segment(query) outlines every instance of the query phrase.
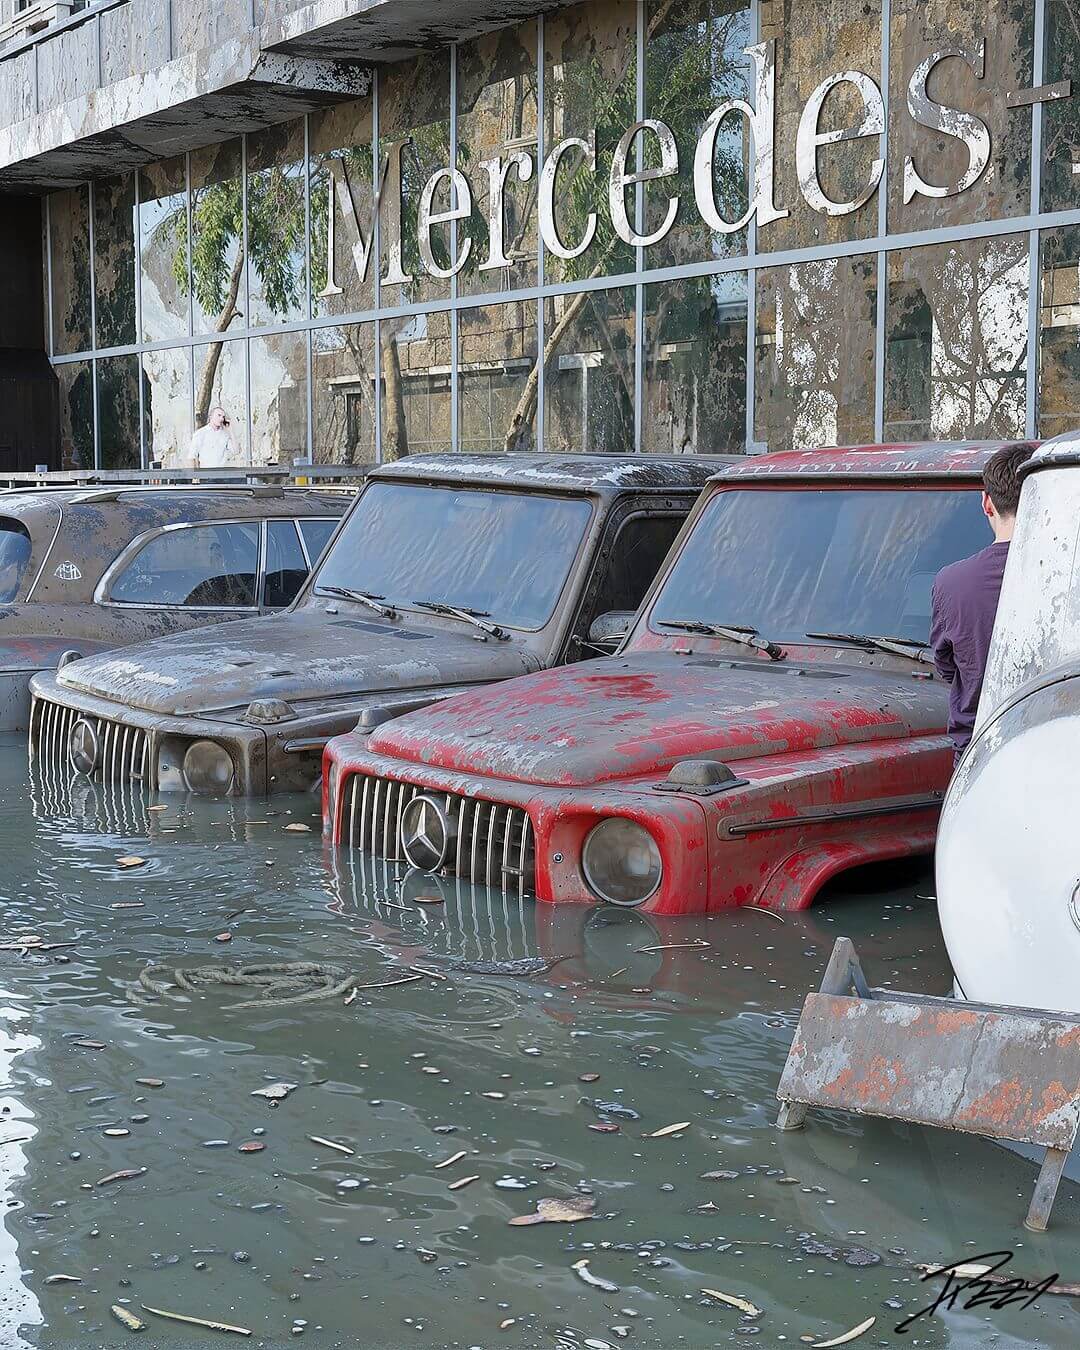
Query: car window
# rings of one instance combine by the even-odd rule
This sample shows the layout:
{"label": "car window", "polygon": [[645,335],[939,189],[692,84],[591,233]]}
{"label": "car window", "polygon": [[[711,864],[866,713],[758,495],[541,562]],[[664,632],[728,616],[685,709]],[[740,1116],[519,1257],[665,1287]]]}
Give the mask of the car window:
{"label": "car window", "polygon": [[990,540],[978,490],[916,490],[899,486],[893,489],[742,489],[717,492],[705,508],[658,595],[649,622],[658,633],[664,620],[753,627],[769,640],[799,642],[810,632],[845,632],[928,641],[932,584],[940,568],[984,548]]}
{"label": "car window", "polygon": [[618,532],[608,559],[600,564],[602,571],[598,592],[589,621],[611,611],[635,612],[668,552],[683,522],[684,517],[637,515],[624,522]]}
{"label": "car window", "polygon": [[0,602],[5,604],[14,601],[20,590],[30,558],[32,546],[29,533],[21,523],[11,518],[0,518]]}
{"label": "car window", "polygon": [[338,523],[335,519],[304,518],[297,521],[302,534],[312,565],[319,559]]}
{"label": "car window", "polygon": [[307,565],[296,527],[292,520],[272,520],[267,523],[267,550],[263,605],[270,608],[281,608],[290,604],[307,578]]}
{"label": "car window", "polygon": [[450,488],[378,480],[365,489],[317,574],[316,588],[330,586],[363,590],[401,608],[418,607],[420,601],[465,608],[509,626],[536,631],[550,619],[584,538],[594,508],[586,497],[558,497],[529,492]]}
{"label": "car window", "polygon": [[202,524],[167,530],[151,539],[112,582],[108,597],[113,602],[151,605],[223,608],[254,607],[260,531],[259,522]]}

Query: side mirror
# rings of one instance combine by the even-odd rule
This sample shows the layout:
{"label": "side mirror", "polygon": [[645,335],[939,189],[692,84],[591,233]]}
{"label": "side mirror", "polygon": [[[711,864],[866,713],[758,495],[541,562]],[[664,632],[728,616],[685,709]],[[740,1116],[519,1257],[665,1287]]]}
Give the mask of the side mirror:
{"label": "side mirror", "polygon": [[625,639],[634,616],[632,611],[609,611],[596,617],[590,627],[588,634],[588,644],[609,653],[614,653]]}

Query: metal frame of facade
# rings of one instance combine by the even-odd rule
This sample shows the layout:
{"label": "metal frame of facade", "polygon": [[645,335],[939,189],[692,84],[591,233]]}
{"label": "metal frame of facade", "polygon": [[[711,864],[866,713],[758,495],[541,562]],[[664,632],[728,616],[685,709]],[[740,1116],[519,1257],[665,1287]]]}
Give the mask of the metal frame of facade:
{"label": "metal frame of facade", "polygon": [[[539,355],[545,350],[545,300],[586,291],[632,288],[635,295],[635,450],[641,450],[643,423],[644,288],[651,283],[740,272],[746,279],[746,450],[767,450],[755,437],[756,289],[760,269],[845,257],[876,255],[877,281],[875,352],[875,438],[884,438],[887,268],[891,252],[937,244],[1028,234],[1028,338],[1026,356],[1026,436],[1035,436],[1038,386],[1039,232],[1080,222],[1080,211],[1040,212],[1041,187],[1042,105],[1036,101],[1032,107],[1030,200],[1027,214],[900,233],[888,233],[886,179],[877,188],[877,226],[870,237],[818,246],[759,251],[756,218],[749,221],[746,253],[698,263],[654,268],[644,266],[644,248],[636,249],[635,270],[562,284],[546,281],[544,239],[537,237],[537,285],[462,296],[455,276],[448,299],[384,306],[381,279],[381,210],[372,211],[374,308],[354,312],[229,330],[224,341],[245,341],[244,370],[249,430],[252,417],[249,339],[291,333],[306,333],[308,454],[313,452],[312,332],[370,322],[374,329],[374,442],[377,456],[382,457],[382,319],[485,307],[519,301],[535,301]],[[139,235],[139,173],[135,172],[136,343],[63,354],[55,353],[52,286],[52,245],[47,196],[45,202],[47,309],[50,357],[54,365],[90,361],[93,371],[95,464],[100,466],[97,365],[101,359],[207,345],[214,335],[194,332],[191,275],[191,154],[186,155],[189,299],[188,336],[141,342],[141,251]],[[545,158],[545,18],[537,18],[537,150],[540,165]],[[307,314],[311,315],[310,114],[304,116]],[[644,116],[647,0],[637,0],[637,98],[639,118]],[[1033,86],[1043,79],[1046,0],[1034,0]],[[457,45],[449,47],[451,164],[458,161]],[[881,92],[888,113],[891,3],[882,0]],[[452,321],[452,443],[456,449],[459,437],[458,322]],[[546,365],[540,358],[535,444],[544,449]],[[89,183],[91,311],[96,339],[94,228],[94,184]],[[376,69],[372,90],[372,143],[378,149],[380,134],[380,77]],[[244,229],[247,234],[247,135],[242,138]],[[751,0],[751,41],[757,41],[761,30],[759,0]],[[147,463],[140,377],[140,461]],[[373,202],[378,202],[379,153],[372,154]],[[639,222],[644,208],[644,187],[636,186]],[[194,355],[190,358],[192,425],[194,413]],[[245,264],[245,289],[250,292],[249,266]]]}

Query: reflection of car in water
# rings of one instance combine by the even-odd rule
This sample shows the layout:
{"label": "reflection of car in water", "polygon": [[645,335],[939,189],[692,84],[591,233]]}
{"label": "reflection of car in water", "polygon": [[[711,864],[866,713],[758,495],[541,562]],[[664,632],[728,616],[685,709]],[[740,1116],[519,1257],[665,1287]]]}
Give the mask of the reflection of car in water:
{"label": "reflection of car in water", "polygon": [[440,703],[362,735],[343,736],[329,745],[327,823],[335,840],[553,901],[606,902],[662,913],[694,912],[750,903],[777,908],[804,908],[829,878],[859,864],[929,852],[953,757],[946,731],[947,696],[926,655],[932,582],[939,568],[984,546],[987,534],[979,497],[982,467],[995,445],[926,445],[777,454],[741,460],[715,479],[668,559],[617,656],[532,675]]}
{"label": "reflection of car in water", "polygon": [[27,729],[30,680],[34,673],[54,669],[65,651],[88,655],[131,645],[161,635],[283,607],[292,601],[348,503],[345,496],[296,488],[202,487],[27,489],[0,493],[0,732]]}
{"label": "reflection of car in water", "polygon": [[[409,458],[374,470],[311,582],[287,613],[129,649],[118,659],[103,657],[77,663],[35,684],[38,729],[31,750],[74,759],[90,777],[142,777],[153,790],[241,795],[308,789],[319,779],[324,742],[366,716],[370,724],[453,693],[612,648],[613,615],[632,615],[717,461],[694,457],[445,455]],[[76,725],[91,725],[101,742],[96,754],[79,741]]]}

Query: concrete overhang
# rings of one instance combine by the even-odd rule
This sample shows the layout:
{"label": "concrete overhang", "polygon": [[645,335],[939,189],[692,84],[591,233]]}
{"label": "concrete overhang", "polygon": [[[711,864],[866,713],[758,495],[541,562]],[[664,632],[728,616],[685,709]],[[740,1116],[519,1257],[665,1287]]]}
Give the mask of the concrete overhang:
{"label": "concrete overhang", "polygon": [[0,130],[0,191],[43,192],[133,170],[142,165],[270,125],[342,100],[362,97],[371,90],[372,70],[352,60],[318,60],[263,50],[258,32],[247,37],[188,54],[148,73],[119,81]]}
{"label": "concrete overhang", "polygon": [[575,2],[571,0],[314,0],[240,36],[180,56],[146,72],[117,81],[0,129],[0,192],[41,193],[133,170],[139,166],[289,119],[336,102],[361,97],[370,91],[373,64],[405,60],[421,51],[443,47]]}
{"label": "concrete overhang", "polygon": [[312,0],[265,26],[264,44],[299,55],[341,58],[346,55],[373,64],[401,61],[424,50],[438,49],[577,2],[573,0]]}

